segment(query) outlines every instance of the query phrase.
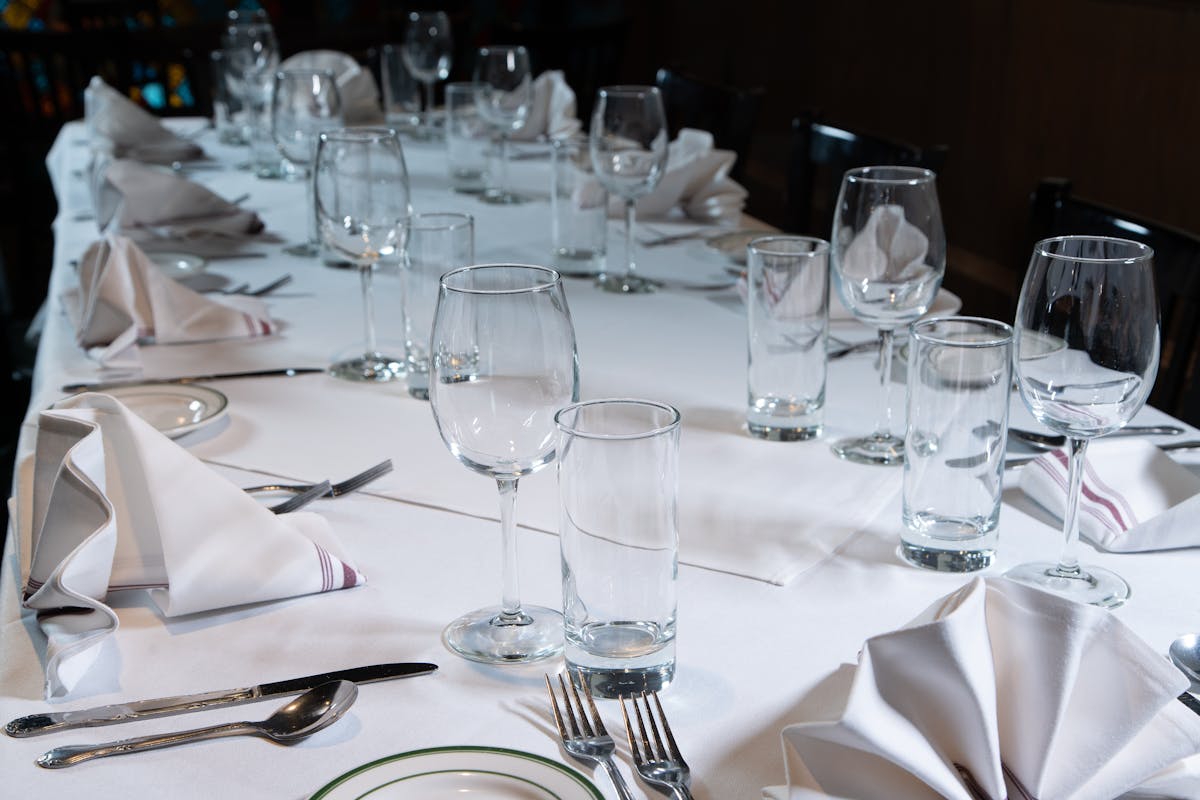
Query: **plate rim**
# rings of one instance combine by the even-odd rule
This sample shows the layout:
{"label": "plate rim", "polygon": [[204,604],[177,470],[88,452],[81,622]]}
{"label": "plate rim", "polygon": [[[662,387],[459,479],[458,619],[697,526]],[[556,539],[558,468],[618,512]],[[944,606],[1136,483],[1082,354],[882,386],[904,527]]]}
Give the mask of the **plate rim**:
{"label": "plate rim", "polygon": [[433,754],[458,753],[486,753],[518,758],[524,761],[534,761],[561,773],[575,782],[594,800],[604,800],[604,796],[588,778],[567,765],[538,754],[510,748],[482,745],[457,745],[455,746],[440,746],[402,752],[379,758],[352,768],[335,777],[310,796],[309,800],[319,800],[330,797],[331,792],[355,776],[387,764]]}
{"label": "plate rim", "polygon": [[[109,388],[105,392],[127,406],[121,395],[128,395],[138,390],[154,389],[186,397],[190,391],[192,397],[207,401],[214,406],[213,411],[198,421],[170,428],[159,428],[143,418],[152,427],[170,438],[175,438],[191,432],[215,422],[227,413],[229,404],[228,396],[219,390],[206,385],[195,383],[182,384],[150,381]],[[140,417],[132,407],[131,412]]]}
{"label": "plate rim", "polygon": [[[198,254],[185,251],[166,250],[162,251],[152,251],[145,254],[154,265],[165,272],[174,279],[195,275],[205,271],[208,263],[206,258]],[[172,270],[164,266],[159,259],[191,262],[195,266],[190,270]]]}

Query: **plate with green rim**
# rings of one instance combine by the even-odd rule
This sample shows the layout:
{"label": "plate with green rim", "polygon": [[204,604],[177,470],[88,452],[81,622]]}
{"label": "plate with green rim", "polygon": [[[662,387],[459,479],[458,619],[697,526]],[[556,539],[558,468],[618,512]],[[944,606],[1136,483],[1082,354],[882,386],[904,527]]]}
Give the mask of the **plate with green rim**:
{"label": "plate with green rim", "polygon": [[604,800],[603,796],[589,780],[571,768],[547,758],[518,750],[479,746],[456,746],[423,749],[389,756],[352,769],[322,787],[310,800],[420,800],[463,793],[474,800]]}

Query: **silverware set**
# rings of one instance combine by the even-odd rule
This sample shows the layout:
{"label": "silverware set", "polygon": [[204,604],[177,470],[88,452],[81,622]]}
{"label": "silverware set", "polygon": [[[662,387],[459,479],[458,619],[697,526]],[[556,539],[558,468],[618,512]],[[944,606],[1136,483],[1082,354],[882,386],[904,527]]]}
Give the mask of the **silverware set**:
{"label": "silverware set", "polygon": [[[657,693],[644,693],[619,699],[634,766],[643,781],[662,794],[681,800],[691,800],[690,787],[691,776],[690,769],[679,751]],[[579,762],[604,766],[621,800],[632,800],[633,796],[614,762],[615,742],[607,732],[586,681],[569,673],[566,678],[561,674],[557,675],[558,694],[549,675],[545,677],[553,714],[564,751]],[[559,705],[560,693],[565,706],[565,716]],[[627,698],[632,706],[632,718],[626,707]]]}
{"label": "silverware set", "polygon": [[293,278],[291,274],[286,274],[260,287],[252,289],[248,281],[229,289],[212,289],[205,293],[225,295],[238,295],[256,297],[265,296],[292,282]]}
{"label": "silverware set", "polygon": [[393,463],[388,459],[344,480],[331,484],[328,480],[312,484],[290,484],[274,483],[242,488],[245,493],[252,494],[274,492],[289,492],[295,495],[280,504],[269,507],[276,515],[297,510],[320,498],[327,497],[336,498],[355,491],[374,481],[393,470]]}

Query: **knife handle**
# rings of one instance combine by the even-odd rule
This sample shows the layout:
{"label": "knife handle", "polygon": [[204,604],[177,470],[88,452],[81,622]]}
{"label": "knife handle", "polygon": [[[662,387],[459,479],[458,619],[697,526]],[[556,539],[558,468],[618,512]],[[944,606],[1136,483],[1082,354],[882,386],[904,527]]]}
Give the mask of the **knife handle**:
{"label": "knife handle", "polygon": [[34,736],[63,730],[110,725],[143,719],[168,716],[255,700],[260,696],[260,692],[252,687],[230,691],[205,693],[183,697],[172,697],[105,706],[79,711],[52,712],[21,717],[7,723],[4,730],[9,736],[19,738]]}

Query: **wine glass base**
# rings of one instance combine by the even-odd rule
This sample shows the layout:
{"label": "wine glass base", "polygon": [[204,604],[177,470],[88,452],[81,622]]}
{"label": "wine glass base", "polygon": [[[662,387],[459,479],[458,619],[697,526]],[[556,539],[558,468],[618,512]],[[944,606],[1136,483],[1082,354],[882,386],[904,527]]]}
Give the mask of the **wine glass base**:
{"label": "wine glass base", "polygon": [[629,294],[648,293],[654,291],[656,287],[654,283],[635,275],[617,275],[604,273],[598,276],[595,285],[605,291]]}
{"label": "wine glass base", "polygon": [[480,194],[480,199],[486,203],[500,205],[509,205],[522,204],[528,202],[531,198],[512,192],[489,187]]}
{"label": "wine glass base", "polygon": [[346,380],[358,382],[384,382],[403,379],[406,375],[403,363],[399,360],[377,353],[369,356],[365,355],[335,363],[329,367],[328,372],[331,376]]}
{"label": "wine glass base", "polygon": [[1108,570],[1096,567],[1080,567],[1079,572],[1073,575],[1060,572],[1057,564],[1048,562],[1034,562],[1016,566],[1004,574],[1007,578],[1042,589],[1077,602],[1113,609],[1123,604],[1131,595],[1130,587],[1121,577]]}
{"label": "wine glass base", "polygon": [[891,435],[872,434],[867,436],[838,440],[832,444],[831,448],[836,455],[844,459],[858,463],[889,466],[895,466],[904,464],[904,443],[902,439]]}
{"label": "wine glass base", "polygon": [[321,251],[319,245],[309,242],[292,245],[283,248],[283,252],[290,255],[302,257],[315,257],[319,255]]}
{"label": "wine glass base", "polygon": [[477,662],[495,664],[536,662],[560,654],[564,645],[563,622],[561,613],[545,607],[523,605],[518,616],[511,618],[505,616],[499,606],[488,607],[471,612],[453,621],[443,632],[443,641],[450,650],[467,659]]}

